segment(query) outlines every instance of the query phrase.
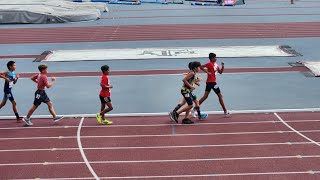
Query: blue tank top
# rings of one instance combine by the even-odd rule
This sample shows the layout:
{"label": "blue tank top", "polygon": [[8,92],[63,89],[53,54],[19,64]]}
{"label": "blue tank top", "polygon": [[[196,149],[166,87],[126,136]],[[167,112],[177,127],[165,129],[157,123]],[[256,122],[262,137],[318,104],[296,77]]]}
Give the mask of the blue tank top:
{"label": "blue tank top", "polygon": [[14,72],[8,71],[8,77],[10,80],[10,82],[5,81],[4,87],[5,91],[7,89],[11,89],[14,83],[13,83],[16,76],[16,72]]}

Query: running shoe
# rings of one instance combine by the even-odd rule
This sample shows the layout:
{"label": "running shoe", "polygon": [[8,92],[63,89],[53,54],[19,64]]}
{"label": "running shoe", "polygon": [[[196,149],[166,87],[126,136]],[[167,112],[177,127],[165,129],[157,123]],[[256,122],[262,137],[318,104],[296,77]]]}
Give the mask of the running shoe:
{"label": "running shoe", "polygon": [[52,120],[55,122],[57,122],[63,119],[65,117],[61,116],[55,116],[57,117]]}
{"label": "running shoe", "polygon": [[168,114],[169,116],[171,121],[175,121],[174,118],[173,112],[169,112]]}
{"label": "running shoe", "polygon": [[229,116],[230,114],[231,116],[231,112],[228,110],[225,112],[224,113],[225,117]]}
{"label": "running shoe", "polygon": [[178,115],[177,111],[173,111],[173,115],[175,116],[173,116],[175,121],[177,122],[175,123],[178,123],[179,113]]}
{"label": "running shoe", "polygon": [[177,124],[178,122],[178,118],[177,120],[175,113],[177,112],[173,111],[168,113],[170,114],[169,115],[171,120],[176,122]]}
{"label": "running shoe", "polygon": [[106,119],[102,121],[102,124],[109,125],[113,123],[112,121],[108,120],[107,121]]}
{"label": "running shoe", "polygon": [[29,118],[24,117],[22,120],[26,123],[27,126],[31,126],[34,124],[30,121],[32,120]]}
{"label": "running shoe", "polygon": [[208,114],[202,114],[199,116],[199,120],[206,119],[208,116]]}
{"label": "running shoe", "polygon": [[101,124],[101,116],[99,112],[98,114],[97,112],[96,117],[98,124]]}
{"label": "running shoe", "polygon": [[191,110],[191,114],[193,118],[197,117],[197,112],[194,108]]}
{"label": "running shoe", "polygon": [[17,120],[16,118],[17,123],[21,123],[23,120],[22,116],[21,118],[20,116]]}
{"label": "running shoe", "polygon": [[192,124],[195,123],[191,120],[187,118],[186,118],[182,120],[182,124]]}

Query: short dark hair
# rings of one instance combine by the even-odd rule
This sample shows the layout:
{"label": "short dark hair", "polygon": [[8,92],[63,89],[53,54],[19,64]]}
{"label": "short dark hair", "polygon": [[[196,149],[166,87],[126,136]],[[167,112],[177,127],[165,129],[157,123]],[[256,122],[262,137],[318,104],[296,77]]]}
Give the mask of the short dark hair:
{"label": "short dark hair", "polygon": [[189,62],[188,66],[189,70],[192,70],[193,68],[193,62]]}
{"label": "short dark hair", "polygon": [[192,70],[195,68],[201,67],[201,63],[197,61],[194,61],[192,64]]}
{"label": "short dark hair", "polygon": [[38,70],[41,72],[49,67],[45,64],[41,64],[38,66]]}
{"label": "short dark hair", "polygon": [[102,66],[101,67],[101,71],[104,72],[109,70],[109,66],[108,65],[104,65]]}
{"label": "short dark hair", "polygon": [[211,59],[216,57],[216,54],[214,53],[209,53],[209,57],[210,61]]}
{"label": "short dark hair", "polygon": [[14,61],[10,61],[7,63],[7,67],[9,71],[10,69],[15,63]]}

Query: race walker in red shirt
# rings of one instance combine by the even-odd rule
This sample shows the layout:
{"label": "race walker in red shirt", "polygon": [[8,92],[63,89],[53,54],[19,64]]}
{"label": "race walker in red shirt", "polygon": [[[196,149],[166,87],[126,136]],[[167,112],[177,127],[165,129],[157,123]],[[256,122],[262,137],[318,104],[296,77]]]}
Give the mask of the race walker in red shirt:
{"label": "race walker in red shirt", "polygon": [[[101,109],[100,113],[97,113],[96,116],[97,122],[100,124],[108,124],[106,125],[112,124],[112,121],[105,119],[105,114],[113,110],[113,108],[110,96],[111,95],[110,90],[112,87],[109,82],[109,77],[108,79],[109,71],[109,66],[107,65],[103,65],[101,68],[102,73],[100,85],[101,86],[101,90],[99,94],[99,96],[101,104]],[[104,108],[107,104],[108,108]]]}
{"label": "race walker in red shirt", "polygon": [[50,88],[56,82],[56,78],[54,77],[51,78],[51,82],[49,82],[47,76],[48,70],[48,66],[44,64],[42,64],[38,66],[40,73],[35,75],[31,77],[31,80],[37,83],[37,91],[36,89],[33,105],[30,109],[26,117],[23,118],[23,121],[29,126],[33,125],[30,118],[33,113],[38,107],[42,102],[47,104],[48,106],[49,111],[53,117],[53,121],[56,122],[60,121],[64,117],[62,116],[57,116],[54,110],[53,104],[47,95],[45,91],[45,88]]}
{"label": "race walker in red shirt", "polygon": [[212,53],[210,53],[209,56],[210,62],[207,62],[209,63],[203,65],[201,69],[204,70],[205,67],[209,73],[207,75],[206,85],[205,92],[203,96],[199,101],[200,105],[207,99],[212,89],[215,93],[216,93],[219,99],[220,104],[226,116],[230,114],[230,112],[226,109],[223,98],[222,94],[218,85],[216,75],[217,73],[222,74],[224,70],[224,62],[221,62],[221,69],[216,62],[217,61],[216,54]]}

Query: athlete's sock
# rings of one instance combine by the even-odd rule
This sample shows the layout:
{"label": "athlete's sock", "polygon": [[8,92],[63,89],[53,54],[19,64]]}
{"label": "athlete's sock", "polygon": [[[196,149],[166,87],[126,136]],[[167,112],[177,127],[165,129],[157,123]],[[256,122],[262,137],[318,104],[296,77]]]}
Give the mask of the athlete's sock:
{"label": "athlete's sock", "polygon": [[181,107],[181,105],[179,103],[174,109],[174,111],[178,111]]}
{"label": "athlete's sock", "polygon": [[16,118],[19,119],[20,117],[18,113],[15,113]]}
{"label": "athlete's sock", "polygon": [[200,109],[200,107],[197,107],[193,108],[197,111],[199,118],[201,116]]}

